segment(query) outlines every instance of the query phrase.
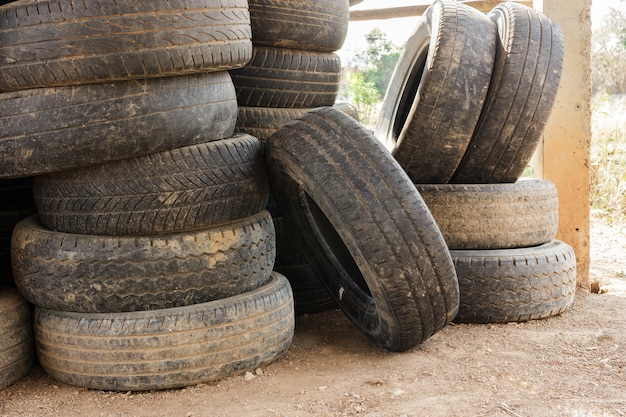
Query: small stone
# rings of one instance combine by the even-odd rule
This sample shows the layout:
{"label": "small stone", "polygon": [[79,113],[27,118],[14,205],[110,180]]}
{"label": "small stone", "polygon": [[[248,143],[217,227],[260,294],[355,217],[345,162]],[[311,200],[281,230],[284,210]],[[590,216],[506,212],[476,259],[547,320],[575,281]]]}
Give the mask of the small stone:
{"label": "small stone", "polygon": [[255,374],[258,376],[262,376],[263,374],[263,370],[261,368],[257,368],[256,370],[255,368]]}
{"label": "small stone", "polygon": [[319,391],[324,391],[328,389],[328,386],[321,386],[319,387],[318,388]]}
{"label": "small stone", "polygon": [[255,377],[255,376],[252,372],[248,371],[245,374],[244,379],[248,381],[254,379]]}

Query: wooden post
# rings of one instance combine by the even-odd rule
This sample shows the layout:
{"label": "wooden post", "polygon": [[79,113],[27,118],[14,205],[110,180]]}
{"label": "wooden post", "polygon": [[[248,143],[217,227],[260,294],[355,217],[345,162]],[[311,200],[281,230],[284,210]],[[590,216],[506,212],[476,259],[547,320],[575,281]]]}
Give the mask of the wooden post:
{"label": "wooden post", "polygon": [[559,195],[559,231],[557,237],[574,247],[577,259],[577,285],[588,288],[589,284],[590,249],[590,178],[589,174],[590,160],[591,122],[590,101],[591,97],[590,76],[590,57],[591,27],[590,12],[591,0],[534,0],[534,6],[559,24],[564,34],[565,42],[565,54],[563,71],[557,98],[541,143],[533,161],[533,171],[535,177],[548,179],[556,183]]}

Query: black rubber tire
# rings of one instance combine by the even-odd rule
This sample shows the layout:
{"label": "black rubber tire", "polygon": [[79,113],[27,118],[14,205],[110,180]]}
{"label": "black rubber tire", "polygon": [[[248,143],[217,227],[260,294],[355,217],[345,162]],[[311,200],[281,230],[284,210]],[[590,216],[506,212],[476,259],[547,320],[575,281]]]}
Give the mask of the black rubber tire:
{"label": "black rubber tire", "polygon": [[341,49],[347,34],[350,16],[348,0],[248,0],[254,45],[322,52],[333,52]]}
{"label": "black rubber tire", "polygon": [[36,177],[33,191],[41,222],[48,229],[69,233],[103,235],[141,235],[178,232],[209,227],[247,217],[257,213],[266,207],[269,189],[261,143],[253,137],[243,133],[227,139],[205,143],[99,165]]}
{"label": "black rubber tire", "polygon": [[455,318],[455,322],[492,323],[519,322],[550,317],[561,313],[573,303],[576,287],[576,259],[573,249],[562,241],[554,240],[540,246],[525,248],[496,250],[458,251],[452,250],[451,254],[458,274],[461,296],[461,303],[458,314]]}
{"label": "black rubber tire", "polygon": [[496,25],[482,13],[468,6],[452,0],[436,0],[426,11],[408,40],[396,66],[384,99],[376,129],[376,135],[386,146],[415,183],[447,183],[454,173],[466,150],[479,117],[488,90],[495,57]]}
{"label": "black rubber tire", "polygon": [[112,313],[177,307],[219,299],[250,291],[266,283],[274,266],[275,256],[275,233],[270,214],[264,210],[256,215],[232,223],[196,231],[148,236],[120,237],[70,234],[50,231],[42,227],[35,215],[25,219],[15,227],[12,242],[12,257],[14,277],[17,287],[27,300],[40,307],[56,310],[92,313]]}
{"label": "black rubber tire", "polygon": [[557,24],[539,11],[515,2],[505,2],[495,7],[488,15],[497,24],[499,39],[497,45],[496,60],[492,80],[482,113],[466,153],[452,179],[456,183],[491,183],[514,182],[521,176],[536,150],[551,112],[556,96],[561,76],[564,54],[564,42],[562,32]]}
{"label": "black rubber tire", "polygon": [[[291,121],[315,109],[309,108],[285,108],[263,107],[246,107],[240,106],[238,110],[238,116],[235,131],[249,134],[256,137],[263,142],[276,131]],[[337,102],[332,106],[358,120],[359,120],[358,112],[355,106],[346,102]]]}
{"label": "black rubber tire", "polygon": [[246,0],[154,0],[142,2],[123,0],[112,2],[86,2],[77,7],[72,0],[33,0],[16,2],[0,8],[0,87],[0,91],[8,91],[47,87],[181,75],[209,71],[222,71],[243,66],[251,58],[252,52],[250,18]]}
{"label": "black rubber tire", "polygon": [[12,277],[11,262],[11,238],[14,226],[21,220],[36,212],[36,209],[33,197],[33,177],[16,179],[0,180],[0,286],[5,286],[16,287]]}
{"label": "black rubber tire", "polygon": [[39,360],[44,370],[51,376],[62,383],[99,390],[130,391],[167,389],[214,381],[265,365],[279,358],[290,347],[294,330],[294,317],[292,293],[288,281],[278,273],[273,273],[270,281],[264,286],[237,296],[191,306],[159,310],[109,314],[89,314],[55,311],[39,308],[35,310],[35,336]]}
{"label": "black rubber tire", "polygon": [[234,87],[226,71],[203,74],[80,86],[36,89],[0,94],[0,129],[3,133],[0,143],[0,178],[14,178],[37,175],[97,164],[225,138],[233,135],[237,114],[237,105]]}
{"label": "black rubber tire", "polygon": [[418,184],[417,188],[430,210],[443,234],[449,249],[500,249],[525,247],[541,245],[555,238],[558,230],[558,195],[556,185],[550,181],[540,180],[521,180],[511,184],[436,184],[430,185]]}
{"label": "black rubber tire", "polygon": [[252,59],[246,66],[240,69],[230,71],[237,94],[238,106],[249,107],[305,108],[313,108],[323,106],[332,106],[336,100],[339,90],[341,74],[341,66],[340,57],[333,53],[313,52],[289,49],[254,46]]}
{"label": "black rubber tire", "polygon": [[272,191],[290,229],[304,245],[302,249],[309,263],[348,317],[373,341],[391,351],[405,351],[425,340],[448,324],[456,314],[458,306],[458,283],[445,241],[424,202],[404,171],[368,130],[352,118],[333,108],[325,108],[312,111],[277,131],[266,143],[266,154]]}
{"label": "black rubber tire", "polygon": [[0,286],[0,390],[15,383],[30,373],[35,361],[35,347],[33,335],[32,314],[32,308],[15,288],[4,287]]}

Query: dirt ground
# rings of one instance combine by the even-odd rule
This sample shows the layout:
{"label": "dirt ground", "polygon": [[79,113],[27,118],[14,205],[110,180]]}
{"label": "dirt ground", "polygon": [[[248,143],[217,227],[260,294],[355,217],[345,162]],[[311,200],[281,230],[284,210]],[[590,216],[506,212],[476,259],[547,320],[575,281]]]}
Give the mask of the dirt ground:
{"label": "dirt ground", "polygon": [[247,375],[239,375],[214,383],[167,391],[122,393],[87,390],[61,384],[48,377],[39,367],[17,384],[0,391],[0,416],[109,416],[116,417],[149,416],[193,417],[210,416],[396,416],[625,416],[626,409],[626,226],[612,227],[596,221],[592,228],[592,263],[590,279],[599,283],[599,294],[579,289],[573,306],[559,317],[518,324],[488,325],[451,325],[411,351],[399,354],[386,352],[367,341],[338,310],[297,318],[293,345],[284,356],[272,364]]}

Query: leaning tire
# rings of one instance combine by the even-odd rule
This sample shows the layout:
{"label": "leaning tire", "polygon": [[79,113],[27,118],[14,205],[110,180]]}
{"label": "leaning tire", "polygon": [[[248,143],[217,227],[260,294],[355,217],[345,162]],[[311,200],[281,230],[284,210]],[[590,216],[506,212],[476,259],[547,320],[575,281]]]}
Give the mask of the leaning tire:
{"label": "leaning tire", "polygon": [[245,219],[204,230],[148,236],[117,237],[60,233],[44,229],[34,215],[16,225],[12,241],[12,257],[14,277],[18,289],[32,304],[49,309],[90,313],[109,313],[127,311],[150,310],[183,306],[232,296],[252,290],[266,283],[273,268],[275,257],[275,235],[270,212],[264,211]]}
{"label": "leaning tire", "polygon": [[246,0],[179,0],[175,2],[164,0],[140,2],[125,0],[109,3],[87,2],[76,8],[71,0],[61,0],[53,3],[38,0],[17,2],[3,7],[0,19],[0,90],[7,91],[46,87],[181,75],[209,71],[221,71],[241,67],[251,58],[252,50],[250,20]]}
{"label": "leaning tire", "polygon": [[266,207],[269,190],[261,143],[252,136],[241,134],[230,138],[99,165],[37,177],[33,189],[40,219],[46,228],[67,233],[111,235],[140,235],[178,232],[209,227],[254,215]]}
{"label": "leaning tire", "polygon": [[430,210],[443,234],[449,249],[500,249],[536,246],[550,241],[555,238],[558,228],[558,196],[556,186],[551,181],[537,180],[521,180],[512,184],[436,184],[430,185],[418,184],[417,188]]}
{"label": "leaning tire", "polygon": [[14,178],[54,172],[128,158],[232,136],[237,116],[237,105],[234,87],[227,71],[215,73],[68,87],[34,89],[0,94],[0,129],[2,133],[0,140],[0,178]]}
{"label": "leaning tire", "polygon": [[563,35],[558,25],[546,16],[534,9],[514,2],[505,2],[495,7],[489,14],[498,27],[499,41],[497,45],[496,61],[488,96],[468,149],[452,179],[456,183],[491,183],[514,182],[522,175],[538,144],[551,112],[558,90],[564,55]]}
{"label": "leaning tire", "polygon": [[576,260],[572,247],[560,241],[555,240],[539,246],[519,249],[463,251],[451,251],[458,276],[461,296],[461,304],[455,322],[491,323],[518,322],[549,317],[560,314],[573,303],[576,287]]}
{"label": "leaning tire", "polygon": [[452,177],[466,150],[479,117],[489,86],[495,55],[496,28],[494,23],[483,14],[466,5],[451,0],[438,0],[428,8],[408,40],[396,66],[383,102],[375,135],[382,140],[415,183],[446,183]]}
{"label": "leaning tire", "polygon": [[35,361],[35,348],[33,336],[32,315],[32,308],[16,289],[0,286],[0,390],[20,380],[30,372]]}
{"label": "leaning tire", "polygon": [[347,0],[249,0],[250,17],[254,44],[273,47],[322,52],[333,52],[341,49],[348,31],[349,17],[349,5]]}
{"label": "leaning tire", "polygon": [[363,125],[338,110],[326,108],[312,111],[276,132],[266,143],[266,156],[273,192],[291,231],[300,235],[297,241],[304,243],[303,251],[310,264],[349,318],[370,338],[388,350],[401,351],[411,348],[444,327],[456,314],[458,303],[458,284],[445,242],[430,213],[414,186],[401,168]]}
{"label": "leaning tire", "polygon": [[282,355],[291,344],[294,328],[293,299],[287,279],[274,272],[271,280],[264,287],[233,297],[179,308],[111,314],[86,314],[56,311],[39,308],[35,310],[35,335],[39,360],[43,369],[51,376],[62,383],[94,389],[124,391],[167,389],[209,382],[268,364]]}
{"label": "leaning tire", "polygon": [[237,70],[230,71],[237,94],[238,106],[251,107],[303,108],[313,108],[323,106],[332,106],[338,95],[341,73],[341,66],[340,57],[334,53],[312,52],[300,50],[254,46],[252,59],[245,67]]}

